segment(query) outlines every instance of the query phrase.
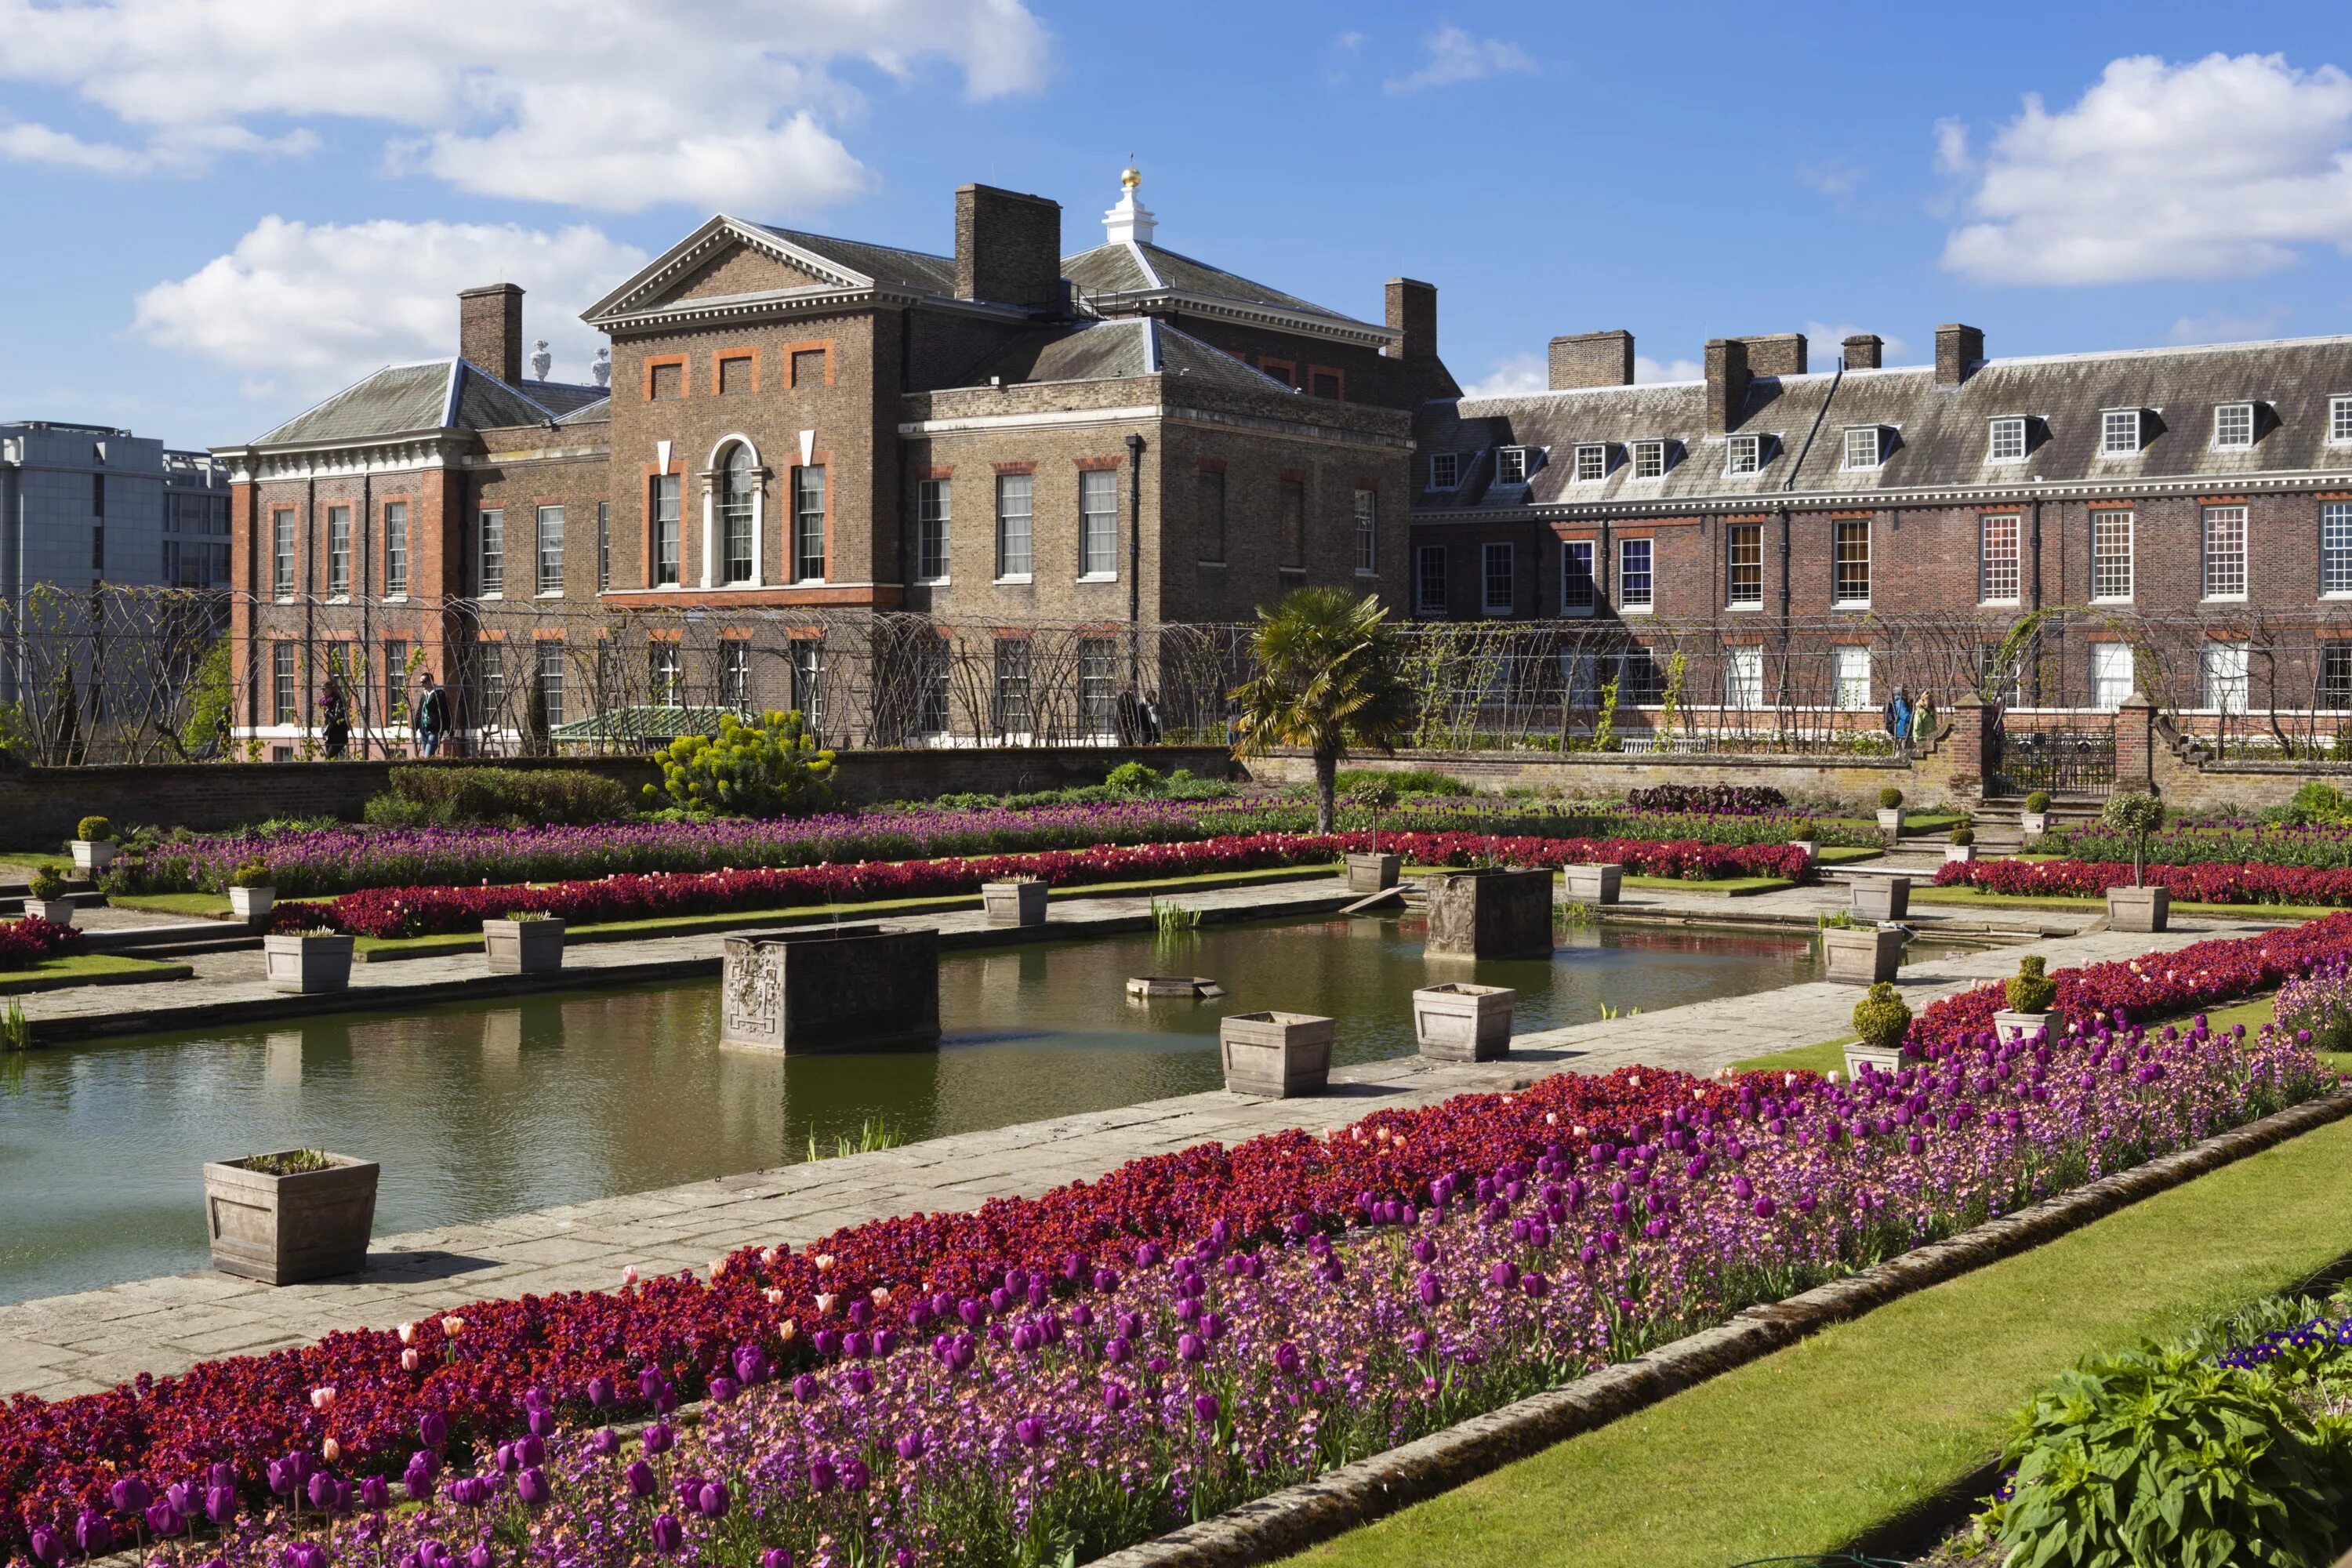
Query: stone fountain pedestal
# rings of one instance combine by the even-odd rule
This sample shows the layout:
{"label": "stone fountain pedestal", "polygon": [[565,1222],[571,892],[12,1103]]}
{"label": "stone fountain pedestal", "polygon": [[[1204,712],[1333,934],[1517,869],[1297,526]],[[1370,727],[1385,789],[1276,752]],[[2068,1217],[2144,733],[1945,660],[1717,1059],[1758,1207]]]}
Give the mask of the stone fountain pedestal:
{"label": "stone fountain pedestal", "polygon": [[855,923],[730,936],[725,940],[721,1002],[721,1044],[797,1053],[867,1050],[933,1045],[939,1039],[939,940],[935,930]]}
{"label": "stone fountain pedestal", "polygon": [[1514,869],[1480,868],[1433,873],[1425,879],[1428,913],[1425,950],[1429,954],[1493,959],[1549,957],[1553,952],[1553,876],[1548,868]]}

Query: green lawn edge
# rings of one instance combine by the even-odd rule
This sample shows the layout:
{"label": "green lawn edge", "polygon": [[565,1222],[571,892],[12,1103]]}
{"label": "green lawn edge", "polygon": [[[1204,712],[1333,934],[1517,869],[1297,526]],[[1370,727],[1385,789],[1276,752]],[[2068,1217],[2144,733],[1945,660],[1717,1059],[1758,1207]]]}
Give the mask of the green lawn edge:
{"label": "green lawn edge", "polygon": [[197,891],[160,893],[108,895],[108,907],[211,918],[227,917],[231,910],[229,900],[224,895]]}
{"label": "green lawn edge", "polygon": [[[2023,895],[1990,892],[1970,887],[1915,885],[1909,896],[1913,901],[1967,905],[1979,904],[2024,909],[2043,909],[2076,911],[2105,910],[2105,899],[2058,895]],[[2223,918],[2252,916],[2300,920],[2323,918],[2344,912],[2343,907],[2267,903],[2213,903],[2174,900],[2169,907],[2174,914]]]}
{"label": "green lawn edge", "polygon": [[1395,1568],[1441,1562],[1454,1568],[1573,1563],[1580,1568],[1710,1568],[1771,1556],[1831,1552],[1957,1486],[1998,1452],[2009,1411],[2053,1374],[2083,1357],[2181,1331],[2210,1316],[2276,1295],[2352,1249],[2352,1212],[2338,1196],[2352,1170],[2352,1123],[2337,1121],[2133,1205],[2041,1247],[1919,1292],[1289,1560],[1318,1568]]}
{"label": "green lawn edge", "polygon": [[25,970],[0,971],[0,994],[19,994],[83,986],[187,979],[194,976],[193,966],[184,963],[152,960],[109,953],[87,953],[44,959]]}
{"label": "green lawn edge", "polygon": [[[627,940],[642,937],[684,935],[745,927],[828,921],[844,915],[872,916],[975,909],[982,905],[978,895],[946,895],[934,897],[791,907],[572,926],[566,931],[566,942]],[[1171,893],[1328,879],[1339,862],[1233,872],[1209,872],[1179,878],[1081,885],[1051,890],[1049,900],[1058,901],[1141,893]],[[356,938],[353,954],[365,963],[481,950],[483,939],[478,931],[445,933],[405,939]]]}

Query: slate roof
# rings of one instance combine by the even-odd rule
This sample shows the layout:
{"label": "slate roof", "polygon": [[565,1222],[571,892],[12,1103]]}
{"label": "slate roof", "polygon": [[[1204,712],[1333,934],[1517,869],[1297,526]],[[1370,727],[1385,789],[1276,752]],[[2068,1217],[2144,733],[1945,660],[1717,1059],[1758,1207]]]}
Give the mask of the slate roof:
{"label": "slate roof", "polygon": [[383,367],[257,438],[252,445],[268,446],[365,440],[381,437],[451,428],[476,429],[542,424],[608,398],[604,388],[530,381],[512,387],[463,359],[454,358]]}
{"label": "slate roof", "polygon": [[793,246],[824,258],[849,272],[871,278],[878,283],[915,289],[950,297],[956,293],[956,264],[953,258],[787,229],[777,226],[756,226]]}
{"label": "slate roof", "polygon": [[1184,377],[1196,383],[1291,394],[1293,389],[1160,320],[1148,317],[1090,321],[1026,333],[966,376],[962,384],[986,386],[994,376],[1010,384],[1115,379],[1158,374]]}
{"label": "slate roof", "polygon": [[1196,295],[1248,305],[1265,306],[1356,326],[1370,324],[1149,242],[1117,241],[1064,258],[1063,272],[1085,295]]}
{"label": "slate roof", "polygon": [[[1415,511],[1435,514],[1499,506],[1620,508],[1795,495],[1814,499],[1936,489],[2130,483],[2143,480],[2352,470],[2352,448],[2327,446],[2330,396],[2352,394],[2352,336],[1985,361],[1958,386],[1937,386],[1931,366],[1814,374],[1754,381],[1732,433],[1769,436],[1760,474],[1726,476],[1726,437],[1706,436],[1706,386],[1698,381],[1431,402],[1416,418],[1416,485],[1426,487],[1430,452],[1463,453],[1463,484],[1454,492],[1418,490]],[[2252,401],[2257,405],[2256,441],[2250,451],[2215,451],[2211,446],[2216,405]],[[1494,448],[1507,444],[1546,447],[1549,457],[1523,490],[1496,489]],[[2145,409],[2143,449],[2123,458],[2100,455],[2103,410]],[[2017,416],[2028,419],[2029,452],[2023,463],[1990,460],[1990,422]],[[1845,429],[1871,426],[1885,431],[1884,464],[1862,470],[1843,468]],[[1633,479],[1631,442],[1667,439],[1670,466],[1662,479]],[[1609,443],[1611,469],[1602,481],[1575,481],[1574,447]]]}

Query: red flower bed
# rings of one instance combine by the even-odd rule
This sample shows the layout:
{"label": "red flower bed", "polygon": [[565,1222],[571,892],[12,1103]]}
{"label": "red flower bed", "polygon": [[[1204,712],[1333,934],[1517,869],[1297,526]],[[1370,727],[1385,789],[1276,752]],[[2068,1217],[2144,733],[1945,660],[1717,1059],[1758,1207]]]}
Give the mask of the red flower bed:
{"label": "red flower bed", "polygon": [[25,969],[48,957],[79,952],[86,946],[85,933],[76,928],[29,916],[16,921],[0,922],[0,970]]}
{"label": "red flower bed", "polygon": [[[2156,865],[2146,868],[2146,883],[2163,888],[2176,900],[2210,903],[2292,903],[2315,905],[2352,905],[2352,868],[2294,867],[2248,862]],[[2092,862],[2071,860],[2027,861],[2004,859],[1946,864],[1936,876],[1938,886],[1967,885],[1995,893],[2098,898],[2111,888],[2132,885],[2133,872],[2129,862]]]}
{"label": "red flower bed", "polygon": [[[987,1298],[1013,1268],[1034,1276],[1032,1295],[1105,1269],[1129,1270],[1170,1246],[1356,1224],[1381,1204],[1426,1198],[1433,1179],[1513,1166],[1525,1177],[1536,1158],[1672,1133],[1689,1116],[1735,1101],[1738,1089],[1673,1073],[1627,1068],[1602,1079],[1562,1073],[1519,1095],[1465,1095],[1427,1109],[1384,1110],[1326,1138],[1294,1131],[1131,1161],[1101,1177],[1030,1198],[990,1201],[974,1213],[906,1215],[849,1226],[800,1251],[738,1252],[709,1279],[670,1276],[621,1289],[481,1302],[417,1322],[410,1348],[391,1330],[341,1331],[307,1347],[207,1363],[181,1374],[48,1404],[19,1394],[0,1420],[0,1552],[23,1549],[36,1522],[71,1519],[124,1475],[166,1484],[226,1460],[257,1498],[268,1461],[336,1439],[347,1472],[395,1474],[416,1447],[419,1418],[437,1412],[460,1443],[520,1430],[524,1390],[543,1388],[573,1417],[591,1411],[591,1379],[610,1380],[615,1408],[644,1409],[637,1376],[658,1367],[693,1399],[737,1345],[761,1342],[789,1367],[816,1358],[872,1353],[927,1324],[931,1292]],[[314,1409],[310,1394],[323,1385],[337,1391],[330,1410]]]}
{"label": "red flower bed", "polygon": [[[2210,939],[2168,952],[2058,971],[2053,1013],[2069,1021],[2138,1021],[2175,1015],[2268,991],[2320,963],[2342,958],[2352,944],[2352,911],[2255,937]],[[1996,983],[1928,1004],[1913,1025],[1911,1038],[1932,1057],[1970,1045],[1993,1029],[1993,1015],[2006,1006],[2002,986]]]}
{"label": "red flower bed", "polygon": [[[680,873],[631,874],[538,886],[416,887],[372,889],[343,894],[326,905],[283,906],[281,930],[327,923],[351,933],[393,939],[477,930],[485,919],[531,910],[581,923],[972,893],[985,881],[1024,876],[1065,886],[1316,864],[1370,847],[1370,834],[1301,835],[1261,833],[1181,842],[922,860]],[[1619,861],[1634,874],[1687,879],[1803,874],[1804,852],[1784,846],[1729,846],[1619,839],[1507,837],[1465,833],[1381,834],[1381,844],[1424,865],[1465,865],[1490,857],[1519,865],[1555,867],[1600,860]]]}

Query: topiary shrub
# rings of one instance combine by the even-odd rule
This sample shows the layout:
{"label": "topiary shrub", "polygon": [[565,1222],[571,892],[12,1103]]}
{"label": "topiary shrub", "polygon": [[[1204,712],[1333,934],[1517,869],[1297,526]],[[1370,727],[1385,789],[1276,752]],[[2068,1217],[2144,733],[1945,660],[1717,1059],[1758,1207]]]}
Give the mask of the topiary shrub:
{"label": "topiary shrub", "polygon": [[663,773],[663,784],[645,786],[647,800],[696,816],[772,816],[808,814],[831,802],[835,752],[816,745],[801,713],[771,711],[751,725],[726,714],[716,736],[682,736],[655,756]]}
{"label": "topiary shrub", "polygon": [[2033,791],[2025,797],[2024,809],[2028,812],[2037,814],[2046,814],[2050,805],[2051,796],[2047,791]]}
{"label": "topiary shrub", "polygon": [[1893,984],[1882,982],[1873,984],[1853,1009],[1851,1025],[1864,1043],[1876,1049],[1899,1049],[1912,1021],[1913,1014]]}
{"label": "topiary shrub", "polygon": [[1974,844],[1975,837],[1972,827],[1967,825],[1954,826],[1948,837],[1948,841],[1955,846],[1969,846]]}
{"label": "topiary shrub", "polygon": [[2057,990],[2056,982],[2046,974],[2046,956],[2036,954],[2021,956],[2018,973],[2004,982],[2005,994],[2010,1010],[2020,1013],[2044,1014],[2054,1000]]}
{"label": "topiary shrub", "polygon": [[1131,760],[1121,763],[1110,770],[1104,779],[1105,786],[1117,794],[1139,796],[1150,796],[1160,795],[1165,787],[1165,781],[1160,772],[1139,762]]}
{"label": "topiary shrub", "polygon": [[62,897],[68,888],[62,867],[53,864],[45,864],[37,868],[28,877],[27,885],[31,897],[37,900],[47,900]]}
{"label": "topiary shrub", "polygon": [[1798,824],[1792,834],[1792,842],[1817,843],[1820,837],[1819,826],[1810,819]]}
{"label": "topiary shrub", "polygon": [[2147,838],[2163,826],[2167,810],[2158,797],[2148,792],[2124,792],[2110,796],[2101,811],[2101,822],[2111,829],[2131,837],[2134,847],[2134,887],[2143,885]]}
{"label": "topiary shrub", "polygon": [[109,817],[93,815],[81,818],[78,825],[76,837],[83,841],[96,842],[113,838],[113,826]]}
{"label": "topiary shrub", "polygon": [[240,862],[231,872],[228,881],[231,887],[245,889],[267,888],[273,886],[273,873],[266,861],[257,856]]}
{"label": "topiary shrub", "polygon": [[1884,810],[1897,810],[1904,803],[1904,792],[1899,788],[1889,786],[1881,790],[1878,797],[1880,808]]}

